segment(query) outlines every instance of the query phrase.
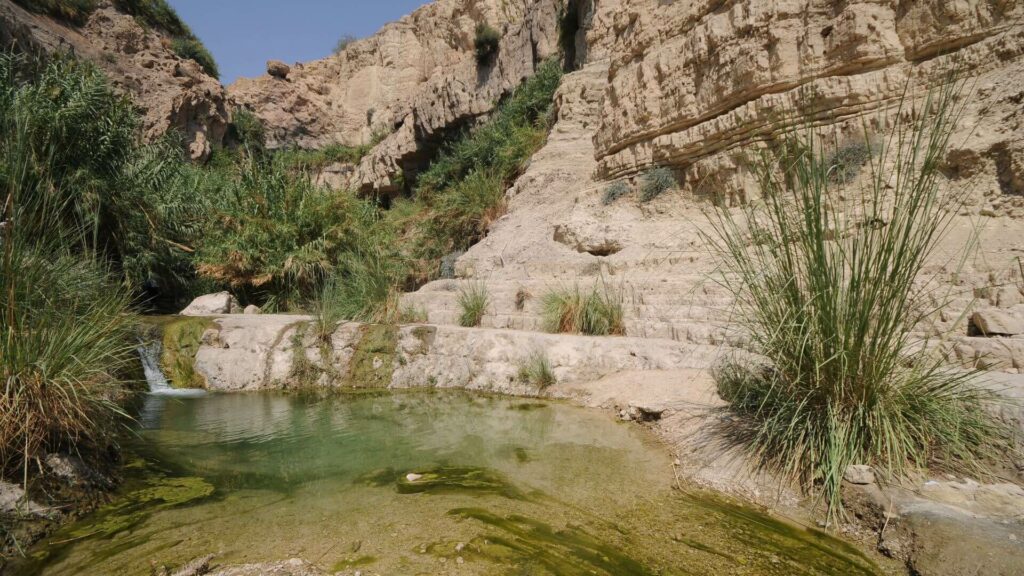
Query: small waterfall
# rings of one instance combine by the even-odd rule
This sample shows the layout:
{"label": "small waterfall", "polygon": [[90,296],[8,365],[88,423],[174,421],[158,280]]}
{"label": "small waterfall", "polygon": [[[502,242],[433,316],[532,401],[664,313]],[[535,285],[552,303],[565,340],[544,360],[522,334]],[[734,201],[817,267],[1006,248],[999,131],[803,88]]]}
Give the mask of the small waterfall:
{"label": "small waterfall", "polygon": [[206,395],[206,391],[201,389],[178,389],[172,388],[167,378],[160,368],[160,358],[162,351],[162,345],[159,338],[147,343],[140,339],[137,349],[148,385],[150,394],[159,396],[197,397]]}
{"label": "small waterfall", "polygon": [[150,393],[156,394],[165,393],[172,388],[163,372],[160,367],[159,361],[162,350],[162,346],[159,340],[155,339],[147,344],[141,340],[137,348],[143,368],[145,377],[148,384]]}

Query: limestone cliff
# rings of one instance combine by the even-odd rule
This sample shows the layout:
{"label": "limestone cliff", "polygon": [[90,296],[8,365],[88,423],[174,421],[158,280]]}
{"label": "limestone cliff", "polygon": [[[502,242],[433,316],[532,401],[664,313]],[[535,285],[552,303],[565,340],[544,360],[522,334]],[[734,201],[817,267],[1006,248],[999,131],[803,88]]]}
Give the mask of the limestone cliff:
{"label": "limestone cliff", "polygon": [[1024,68],[1024,3],[998,0],[968,0],[953,2],[938,0],[821,0],[660,2],[656,0],[625,0],[614,14],[607,86],[595,139],[599,175],[605,179],[628,175],[658,164],[678,168],[691,187],[710,178],[724,187],[719,193],[742,195],[736,160],[729,153],[807,121],[837,125],[841,131],[859,126],[862,118],[897,105],[910,79],[917,89],[943,81],[951,69],[986,80],[978,84],[978,99],[986,102],[970,111],[964,123],[976,127],[966,145],[991,174],[997,172],[1005,192],[1022,195],[1020,171],[1024,152],[1020,107],[1020,73]]}
{"label": "limestone cliff", "polygon": [[183,134],[191,157],[197,161],[207,158],[213,146],[221,143],[229,121],[224,90],[219,81],[205,73],[196,62],[174,55],[168,39],[155,30],[143,28],[133,17],[118,10],[107,0],[100,1],[85,23],[79,26],[27,11],[10,0],[0,0],[0,45],[37,53],[69,53],[92,62],[104,71],[115,87],[127,93],[143,113],[143,137],[149,142],[173,129]]}
{"label": "limestone cliff", "polygon": [[[285,78],[268,74],[260,78],[239,80],[227,89],[231,100],[254,111],[266,125],[270,147],[291,145],[316,149],[332,143],[352,145],[367,143],[376,136],[383,139],[342,184],[364,191],[395,192],[397,176],[415,172],[445,135],[490,112],[495,102],[533,74],[538,63],[558,53],[561,19],[565,11],[565,0],[438,0],[387,26],[373,36],[354,42],[340,53],[321,60],[293,66]],[[502,33],[497,55],[484,62],[478,62],[474,54],[475,28],[483,22]]]}

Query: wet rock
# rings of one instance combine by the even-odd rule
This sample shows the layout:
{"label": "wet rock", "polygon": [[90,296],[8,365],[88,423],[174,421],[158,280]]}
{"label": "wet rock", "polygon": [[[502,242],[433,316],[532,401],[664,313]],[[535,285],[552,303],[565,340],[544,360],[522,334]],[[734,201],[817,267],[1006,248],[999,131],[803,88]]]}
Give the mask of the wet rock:
{"label": "wet rock", "polygon": [[327,574],[310,563],[300,559],[293,559],[280,562],[257,564],[250,564],[226,567],[212,573],[212,576],[323,576]]}
{"label": "wet rock", "polygon": [[865,465],[851,465],[845,470],[843,480],[849,483],[857,485],[868,485],[873,484],[877,481],[872,467]]}
{"label": "wet rock", "polygon": [[0,482],[0,514],[23,515],[31,515],[42,516],[46,514],[46,509],[32,501],[27,499],[24,491],[21,486],[1,481]]}
{"label": "wet rock", "polygon": [[193,560],[178,570],[170,574],[173,576],[203,576],[209,574],[211,568],[211,564],[215,556],[211,554],[206,556]]}
{"label": "wet rock", "polygon": [[108,488],[113,486],[111,481],[87,465],[78,457],[64,454],[50,453],[44,459],[44,465],[54,476],[72,486],[81,487],[89,487]]}
{"label": "wet rock", "polygon": [[1018,317],[1002,310],[992,309],[986,309],[975,312],[972,316],[971,321],[972,326],[980,335],[991,336],[1011,336],[1019,334],[1024,334],[1024,321]]}
{"label": "wet rock", "polygon": [[225,291],[219,293],[203,295],[194,299],[180,314],[184,316],[204,316],[228,314],[241,310],[239,303],[231,294]]}

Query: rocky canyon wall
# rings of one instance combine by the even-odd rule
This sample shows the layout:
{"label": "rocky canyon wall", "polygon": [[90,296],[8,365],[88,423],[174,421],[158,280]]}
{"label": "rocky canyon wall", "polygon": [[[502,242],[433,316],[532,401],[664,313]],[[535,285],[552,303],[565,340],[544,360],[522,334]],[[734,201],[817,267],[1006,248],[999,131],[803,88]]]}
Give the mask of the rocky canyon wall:
{"label": "rocky canyon wall", "polygon": [[1011,0],[781,0],[772,2],[704,0],[691,1],[623,0],[611,18],[608,82],[595,141],[599,178],[628,176],[658,164],[675,168],[691,190],[710,182],[711,192],[742,201],[746,189],[739,149],[809,123],[834,125],[851,137],[865,117],[898,106],[908,86],[917,94],[947,79],[951,69],[981,80],[967,83],[974,90],[963,120],[964,130],[954,138],[960,157],[971,156],[972,170],[986,169],[1000,180],[1001,191],[1021,195],[1022,140],[1020,103],[1024,65],[1024,3]]}
{"label": "rocky canyon wall", "polygon": [[[559,53],[560,20],[565,10],[566,0],[438,0],[383,28],[374,36],[353,42],[338,54],[313,62],[292,66],[287,74],[240,80],[227,89],[232,101],[255,112],[267,126],[270,147],[291,145],[315,149],[331,144],[357,145],[383,138],[359,166],[336,182],[366,192],[397,192],[399,175],[414,171],[445,136],[493,110],[494,103],[532,75],[540,62]],[[494,56],[479,63],[474,52],[475,29],[480,23],[489,25],[502,33],[499,48]]]}
{"label": "rocky canyon wall", "polygon": [[170,40],[156,31],[142,27],[133,17],[118,10],[108,1],[103,0],[81,27],[27,11],[10,0],[0,0],[0,42],[5,48],[44,54],[69,53],[93,63],[103,70],[116,88],[129,95],[143,114],[143,138],[147,141],[158,139],[170,130],[176,130],[184,136],[190,156],[195,160],[206,160],[214,146],[221,144],[229,122],[225,92],[219,81],[205,73],[195,61],[179,57],[170,49]]}

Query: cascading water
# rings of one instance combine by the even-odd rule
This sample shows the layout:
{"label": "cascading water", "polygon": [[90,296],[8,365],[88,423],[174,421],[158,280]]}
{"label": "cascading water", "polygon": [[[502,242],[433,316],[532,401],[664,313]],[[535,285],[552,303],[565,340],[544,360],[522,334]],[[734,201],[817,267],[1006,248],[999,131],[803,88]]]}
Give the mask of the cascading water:
{"label": "cascading water", "polygon": [[148,343],[141,340],[137,348],[148,385],[150,394],[161,396],[177,396],[196,397],[205,395],[207,391],[200,389],[173,389],[160,367],[160,358],[162,351],[161,340],[155,339]]}
{"label": "cascading water", "polygon": [[162,349],[161,343],[158,339],[147,343],[140,340],[137,350],[143,367],[145,377],[148,384],[150,393],[157,394],[163,393],[171,389],[166,377],[160,368],[159,363],[159,359]]}

